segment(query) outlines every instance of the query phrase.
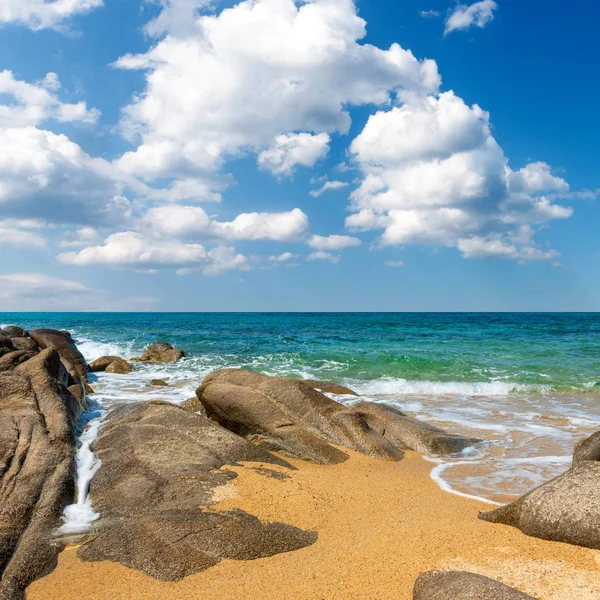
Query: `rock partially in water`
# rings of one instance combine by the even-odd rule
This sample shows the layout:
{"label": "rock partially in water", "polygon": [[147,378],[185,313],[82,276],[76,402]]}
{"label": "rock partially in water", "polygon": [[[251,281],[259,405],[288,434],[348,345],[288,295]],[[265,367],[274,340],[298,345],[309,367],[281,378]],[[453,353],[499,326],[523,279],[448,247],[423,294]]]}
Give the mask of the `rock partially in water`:
{"label": "rock partially in water", "polygon": [[506,524],[517,528],[527,535],[547,540],[568,543],[600,550],[600,503],[597,498],[600,487],[600,462],[588,460],[578,461],[565,473],[533,490],[512,503],[489,512],[479,514],[479,518],[489,522]]}
{"label": "rock partially in water", "polygon": [[24,590],[31,582],[54,569],[60,547],[52,541],[52,533],[59,524],[63,508],[72,501],[74,488],[73,462],[74,458],[75,428],[81,412],[81,403],[60,383],[66,373],[56,350],[46,349],[10,371],[0,374],[0,599],[5,600],[19,600],[24,598]]}
{"label": "rock partially in water", "polygon": [[365,420],[371,428],[378,432],[393,444],[400,448],[413,450],[425,454],[451,454],[460,452],[466,448],[482,441],[476,438],[468,438],[458,435],[448,433],[442,429],[410,417],[391,406],[370,402],[361,402],[352,409]]}
{"label": "rock partially in water", "polygon": [[89,364],[89,370],[92,372],[104,372],[109,365],[114,362],[118,360],[125,360],[118,356],[106,355],[108,356],[103,356],[95,360]]}
{"label": "rock partially in water", "polygon": [[317,534],[279,523],[264,523],[242,510],[220,511],[212,509],[214,490],[237,477],[236,473],[221,467],[234,465],[242,469],[241,463],[264,463],[289,467],[286,462],[253,445],[209,420],[170,403],[156,401],[118,408],[110,414],[94,449],[102,464],[90,485],[92,505],[101,515],[93,539],[78,549],[78,556],[85,561],[112,560],[162,580],[175,581],[213,566],[223,559],[248,560],[299,549],[316,542]]}
{"label": "rock partially in water", "polygon": [[333,445],[340,446],[372,456],[390,460],[400,460],[403,453],[378,433],[372,430],[359,415],[314,389],[302,381],[284,378],[270,377],[253,372],[236,369],[224,369],[208,375],[197,391],[197,395],[205,407],[208,416],[227,428],[268,449],[279,451],[286,455],[322,464],[340,463],[347,459],[347,455]]}
{"label": "rock partially in water", "polygon": [[132,372],[133,368],[128,362],[121,358],[118,357],[105,367],[105,373],[124,374],[128,374]]}
{"label": "rock partially in water", "polygon": [[163,342],[153,343],[150,347],[148,347],[141,357],[131,360],[137,362],[173,363],[178,361],[186,355],[183,350],[175,348],[170,344]]}
{"label": "rock partially in water", "polygon": [[168,387],[168,383],[161,379],[152,379],[148,384],[149,386],[158,387]]}
{"label": "rock partially in water", "polygon": [[461,571],[445,571],[439,570],[425,572],[416,580],[413,592],[413,600],[537,600],[531,596],[515,589],[500,582],[478,574]]}

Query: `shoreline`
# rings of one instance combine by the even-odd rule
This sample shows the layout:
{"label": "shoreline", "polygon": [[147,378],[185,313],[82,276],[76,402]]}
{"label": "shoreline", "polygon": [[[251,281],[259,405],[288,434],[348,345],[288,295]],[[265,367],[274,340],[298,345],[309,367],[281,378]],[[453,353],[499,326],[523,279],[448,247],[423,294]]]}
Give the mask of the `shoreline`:
{"label": "shoreline", "polygon": [[345,450],[351,458],[342,464],[324,466],[285,458],[298,469],[292,472],[272,465],[246,464],[241,468],[229,468],[239,473],[237,478],[215,490],[213,510],[243,509],[266,521],[280,521],[320,535],[314,544],[296,551],[250,561],[225,560],[209,569],[174,583],[160,581],[113,562],[86,563],[78,560],[73,547],[62,551],[55,571],[28,587],[27,600],[84,599],[174,600],[179,598],[220,600],[246,597],[282,600],[305,598],[342,599],[412,598],[412,585],[419,574],[429,569],[450,568],[472,571],[492,577],[543,600],[580,600],[600,596],[600,551],[527,537],[514,528],[478,521],[477,512],[490,509],[490,505],[443,491],[430,476],[431,464],[414,452],[408,452],[400,462],[386,462]]}

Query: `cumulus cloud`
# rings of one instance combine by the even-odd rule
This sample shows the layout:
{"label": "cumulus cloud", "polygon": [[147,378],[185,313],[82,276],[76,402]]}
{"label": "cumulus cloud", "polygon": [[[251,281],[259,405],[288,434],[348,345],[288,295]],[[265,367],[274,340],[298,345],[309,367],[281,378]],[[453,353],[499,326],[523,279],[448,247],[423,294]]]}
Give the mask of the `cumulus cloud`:
{"label": "cumulus cloud", "polygon": [[248,269],[248,258],[227,247],[218,247],[208,251],[200,244],[186,244],[174,239],[163,240],[145,237],[137,232],[129,231],[112,234],[105,240],[103,245],[87,247],[80,251],[59,254],[58,258],[61,263],[82,266],[102,266],[151,270],[167,267],[180,269],[196,267],[201,267],[206,274],[214,274],[229,269]]}
{"label": "cumulus cloud", "polygon": [[332,235],[328,236],[312,235],[306,243],[311,247],[320,250],[328,251],[345,249],[349,247],[358,246],[362,243],[360,239],[355,237],[340,235]]}
{"label": "cumulus cloud", "polygon": [[42,81],[35,83],[30,83],[16,79],[10,70],[2,70],[0,74],[0,97],[6,98],[9,102],[0,104],[0,128],[12,128],[38,125],[44,121],[51,119],[61,122],[80,122],[91,124],[96,122],[101,113],[96,109],[89,109],[84,101],[75,104],[63,103],[55,93],[60,87],[60,82],[56,73],[48,73]]}
{"label": "cumulus cloud", "polygon": [[296,241],[302,238],[308,229],[308,218],[304,212],[297,208],[289,212],[271,213],[242,213],[230,222],[222,222],[211,219],[203,209],[199,207],[175,205],[166,205],[149,210],[142,220],[142,224],[155,234],[162,234],[177,237],[187,237],[195,235],[226,240],[251,240]]}
{"label": "cumulus cloud", "polygon": [[[440,80],[435,61],[418,61],[412,53],[393,43],[387,50],[359,42],[365,35],[365,21],[358,17],[352,0],[317,0],[307,3],[296,3],[291,0],[246,0],[217,14],[191,17],[183,29],[173,25],[171,18],[164,18],[154,32],[169,33],[145,54],[122,56],[115,65],[120,68],[146,71],[146,87],[124,111],[121,129],[131,139],[142,139],[137,149],[122,156],[119,163],[123,169],[150,180],[165,177],[198,177],[218,170],[226,159],[248,152],[256,152],[262,165],[280,175],[288,175],[297,164],[312,164],[326,151],[329,133],[348,131],[351,122],[347,107],[353,105],[384,104],[398,95],[433,92],[439,88]],[[175,2],[163,2],[165,8],[175,9]],[[196,2],[183,3],[195,12]]]}
{"label": "cumulus cloud", "polygon": [[326,181],[321,187],[314,190],[310,191],[310,196],[314,197],[318,197],[327,191],[341,189],[348,186],[349,184],[348,182],[344,182],[335,180],[337,181]]}
{"label": "cumulus cloud", "polygon": [[27,27],[35,31],[45,29],[58,29],[64,26],[65,22],[74,16],[86,13],[103,5],[103,0],[0,0],[0,23],[16,23]]}
{"label": "cumulus cloud", "polygon": [[317,251],[312,253],[307,256],[307,260],[310,261],[323,260],[328,261],[335,264],[339,262],[340,258],[339,256],[325,251]]}
{"label": "cumulus cloud", "polygon": [[[563,179],[552,174],[548,164],[541,162],[532,163],[515,172],[511,169],[502,150],[491,134],[488,114],[476,105],[469,107],[451,91],[439,95],[413,99],[403,105],[371,116],[363,130],[351,144],[351,151],[363,173],[361,185],[351,194],[351,214],[346,221],[347,228],[358,231],[384,229],[380,242],[384,245],[415,244],[441,245],[458,248],[465,257],[489,255],[523,259],[550,258],[550,253],[536,251],[532,226],[541,225],[553,219],[563,219],[572,215],[572,209],[552,202],[550,194],[568,192],[568,184]],[[516,244],[514,251],[508,248]]]}
{"label": "cumulus cloud", "polygon": [[494,12],[498,7],[497,3],[493,0],[483,0],[469,5],[458,4],[446,20],[445,29],[446,34],[456,30],[462,30],[467,29],[472,26],[482,28],[494,18]]}
{"label": "cumulus cloud", "polygon": [[312,167],[317,161],[325,156],[329,149],[330,135],[323,133],[314,135],[306,133],[293,133],[276,136],[274,144],[258,155],[258,163],[260,167],[271,172],[277,176],[292,176],[296,166]]}

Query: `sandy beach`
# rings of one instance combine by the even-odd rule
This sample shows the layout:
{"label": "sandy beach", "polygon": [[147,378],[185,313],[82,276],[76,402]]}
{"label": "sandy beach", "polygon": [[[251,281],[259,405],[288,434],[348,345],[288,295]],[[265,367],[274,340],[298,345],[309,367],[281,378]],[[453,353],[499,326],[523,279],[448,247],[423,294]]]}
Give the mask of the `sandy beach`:
{"label": "sandy beach", "polygon": [[239,477],[216,491],[217,509],[242,508],[264,520],[280,521],[319,533],[318,542],[298,551],[247,562],[226,560],[216,566],[176,583],[164,583],[113,562],[86,563],[79,560],[73,547],[62,552],[56,571],[32,584],[27,593],[28,600],[126,600],[225,599],[253,598],[275,600],[308,599],[411,599],[414,580],[425,570],[448,567],[480,573],[497,579],[543,600],[587,600],[600,597],[600,552],[561,543],[546,542],[526,536],[510,527],[478,521],[477,513],[492,506],[444,492],[430,478],[431,464],[409,451],[401,462],[382,461],[344,450],[352,456],[344,464],[323,466],[291,459],[297,472],[262,464],[267,469],[284,473],[284,478],[276,478],[262,469],[241,469]]}

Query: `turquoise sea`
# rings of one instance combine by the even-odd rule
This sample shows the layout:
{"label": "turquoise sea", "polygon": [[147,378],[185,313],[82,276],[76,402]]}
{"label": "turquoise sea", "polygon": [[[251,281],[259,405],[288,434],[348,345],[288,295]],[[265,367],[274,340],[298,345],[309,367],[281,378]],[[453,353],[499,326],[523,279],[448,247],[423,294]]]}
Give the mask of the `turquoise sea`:
{"label": "turquoise sea", "polygon": [[[445,488],[503,503],[567,468],[575,441],[600,428],[600,314],[363,313],[0,313],[0,325],[16,324],[26,328],[49,327],[71,330],[88,361],[108,353],[129,358],[140,355],[146,346],[161,339],[185,350],[188,357],[175,365],[159,366],[138,365],[132,376],[100,375],[96,383],[95,406],[102,413],[115,403],[163,398],[179,403],[192,395],[204,376],[216,368],[242,367],[273,375],[331,380],[346,384],[373,401],[392,403],[409,414],[456,432],[482,438],[483,443],[454,458],[432,457],[432,476]],[[157,377],[165,378],[172,386],[159,390],[147,387],[148,380]],[[339,396],[340,401],[350,403],[356,399]]]}

